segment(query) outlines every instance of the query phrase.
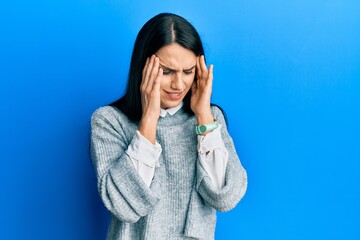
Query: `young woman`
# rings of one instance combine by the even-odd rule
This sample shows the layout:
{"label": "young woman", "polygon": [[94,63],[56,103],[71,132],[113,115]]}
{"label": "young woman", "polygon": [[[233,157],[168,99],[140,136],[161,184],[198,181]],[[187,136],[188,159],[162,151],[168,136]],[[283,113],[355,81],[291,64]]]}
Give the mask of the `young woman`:
{"label": "young woman", "polygon": [[192,25],[182,17],[172,14],[159,14],[148,21],[138,33],[132,56],[127,88],[125,95],[109,106],[101,107],[93,114],[91,124],[91,157],[97,173],[99,193],[105,205],[111,214],[111,221],[106,239],[214,239],[216,211],[227,211],[235,207],[245,193],[247,185],[247,175],[240,162],[228,132],[222,111],[217,107],[210,104],[213,76],[213,66],[206,67],[203,47],[198,33]]}

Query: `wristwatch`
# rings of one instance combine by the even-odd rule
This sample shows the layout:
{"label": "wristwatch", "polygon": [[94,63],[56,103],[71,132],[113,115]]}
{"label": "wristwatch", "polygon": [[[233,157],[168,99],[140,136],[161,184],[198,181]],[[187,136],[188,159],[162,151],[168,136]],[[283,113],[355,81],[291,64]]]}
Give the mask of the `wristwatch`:
{"label": "wristwatch", "polygon": [[215,129],[219,126],[217,122],[216,121],[203,125],[199,125],[195,127],[195,130],[196,134],[200,135],[206,132],[211,131]]}

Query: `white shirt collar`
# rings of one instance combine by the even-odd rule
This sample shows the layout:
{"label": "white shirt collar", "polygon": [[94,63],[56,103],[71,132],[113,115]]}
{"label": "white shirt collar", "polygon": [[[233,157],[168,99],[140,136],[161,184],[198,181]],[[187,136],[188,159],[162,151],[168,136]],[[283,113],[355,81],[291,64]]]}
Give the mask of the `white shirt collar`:
{"label": "white shirt collar", "polygon": [[160,111],[160,115],[161,117],[165,117],[167,114],[172,115],[173,115],[183,106],[183,102],[182,102],[177,106],[172,108],[164,109],[161,108]]}

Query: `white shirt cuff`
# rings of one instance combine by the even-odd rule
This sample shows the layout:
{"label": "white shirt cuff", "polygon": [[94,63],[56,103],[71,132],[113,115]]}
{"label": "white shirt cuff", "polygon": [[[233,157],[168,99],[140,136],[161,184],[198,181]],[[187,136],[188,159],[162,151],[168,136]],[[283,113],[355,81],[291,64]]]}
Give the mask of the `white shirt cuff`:
{"label": "white shirt cuff", "polygon": [[143,163],[148,166],[151,167],[155,167],[155,165],[159,158],[162,151],[161,145],[157,142],[153,145],[151,142],[141,135],[139,131],[136,131],[136,133],[131,143],[126,151],[126,153],[132,160],[136,160]]}
{"label": "white shirt cuff", "polygon": [[217,128],[212,131],[208,133],[204,136],[198,135],[198,149],[201,154],[203,154],[213,150],[217,148],[220,148],[224,146],[224,144],[222,138],[220,128],[221,130],[221,125],[219,124],[218,128]]}
{"label": "white shirt cuff", "polygon": [[208,175],[214,185],[220,190],[225,184],[225,177],[226,169],[228,158],[228,153],[226,149],[222,138],[220,128],[221,130],[221,124],[218,128],[209,133],[204,136],[198,136],[198,142],[199,160],[200,164]]}

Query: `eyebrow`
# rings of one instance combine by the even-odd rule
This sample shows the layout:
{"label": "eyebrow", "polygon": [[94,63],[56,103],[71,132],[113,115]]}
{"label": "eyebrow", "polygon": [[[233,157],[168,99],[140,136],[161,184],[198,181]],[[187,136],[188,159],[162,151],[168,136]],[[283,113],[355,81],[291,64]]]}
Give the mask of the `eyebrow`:
{"label": "eyebrow", "polygon": [[[165,66],[161,64],[160,65],[161,67],[167,69],[165,70],[175,71],[175,72],[179,70],[177,70],[173,69],[169,67]],[[188,69],[184,69],[183,71],[189,71],[195,68],[196,67],[196,63],[195,65]]]}

